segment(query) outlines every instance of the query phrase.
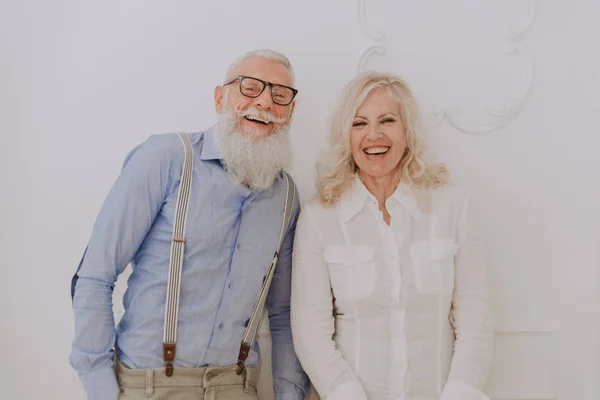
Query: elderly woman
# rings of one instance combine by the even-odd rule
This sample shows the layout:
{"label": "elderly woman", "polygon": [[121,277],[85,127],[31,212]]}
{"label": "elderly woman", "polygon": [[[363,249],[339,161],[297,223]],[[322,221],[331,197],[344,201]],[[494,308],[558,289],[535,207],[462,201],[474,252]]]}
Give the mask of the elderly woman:
{"label": "elderly woman", "polygon": [[292,325],[295,351],[321,398],[332,400],[490,400],[482,391],[488,374],[492,357],[493,336],[489,305],[487,277],[481,245],[468,197],[447,183],[445,167],[428,164],[422,157],[422,142],[418,127],[418,112],[412,93],[402,80],[394,76],[376,73],[366,73],[358,76],[347,85],[332,121],[331,149],[317,167],[318,199],[305,207],[298,221],[293,254]]}

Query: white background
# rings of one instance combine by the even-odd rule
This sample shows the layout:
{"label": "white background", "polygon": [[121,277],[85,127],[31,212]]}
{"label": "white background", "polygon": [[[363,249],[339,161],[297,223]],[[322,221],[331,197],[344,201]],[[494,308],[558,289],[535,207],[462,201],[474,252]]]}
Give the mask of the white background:
{"label": "white background", "polygon": [[[0,329],[0,399],[83,399],[84,394],[75,372],[67,364],[73,332],[70,284],[99,207],[118,174],[126,152],[153,133],[202,130],[216,122],[212,94],[233,59],[246,50],[268,47],[284,52],[294,63],[300,92],[292,129],[294,155],[292,171],[305,202],[314,194],[314,164],[326,141],[328,118],[341,87],[354,75],[369,46],[380,46],[385,52],[364,58],[367,66],[404,75],[417,93],[428,127],[428,138],[437,157],[451,168],[452,179],[473,194],[477,204],[491,271],[496,338],[496,355],[487,390],[494,399],[563,400],[596,400],[600,398],[600,161],[599,99],[600,9],[597,0],[487,0],[366,0],[363,15],[360,1],[166,1],[148,0],[80,2],[66,0],[13,2],[0,0],[0,181],[2,189],[0,200],[0,299],[4,307]],[[480,122],[492,122],[493,132],[468,134],[432,114],[433,107],[450,110],[456,105],[464,110],[458,126],[466,129]],[[506,31],[514,24],[526,26],[531,5],[534,19],[519,41],[529,58],[507,55]],[[486,117],[485,109],[497,107],[527,94],[522,103],[512,103],[507,124]],[[268,372],[261,382],[262,398],[270,398]],[[528,61],[536,68],[530,91],[526,79]],[[268,351],[268,335],[265,331],[260,341]],[[382,39],[372,35],[383,29]]]}

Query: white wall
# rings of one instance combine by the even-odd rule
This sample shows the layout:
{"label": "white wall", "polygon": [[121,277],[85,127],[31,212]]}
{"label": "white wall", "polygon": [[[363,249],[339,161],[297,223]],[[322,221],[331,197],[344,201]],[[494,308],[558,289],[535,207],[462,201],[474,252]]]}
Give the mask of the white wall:
{"label": "white wall", "polygon": [[[73,328],[69,284],[99,208],[128,150],[154,132],[199,131],[215,122],[211,93],[231,60],[246,50],[267,46],[285,52],[295,65],[300,94],[292,131],[295,150],[293,171],[304,201],[313,194],[314,163],[325,142],[327,119],[341,86],[352,77],[360,64],[402,74],[410,81],[422,104],[425,120],[431,127],[429,139],[439,158],[450,166],[455,181],[470,190],[477,202],[492,275],[497,354],[488,389],[495,399],[597,400],[600,396],[600,202],[599,159],[600,133],[596,120],[599,110],[599,7],[596,0],[512,0],[346,1],[169,1],[146,0],[82,2],[64,0],[11,2],[0,0],[0,177],[3,191],[0,200],[0,297],[6,309],[0,327],[0,391],[2,399],[78,399],[84,396],[76,375],[67,364]],[[530,60],[506,54],[505,30],[514,23],[525,29],[531,4],[533,21],[519,40]],[[481,111],[525,95],[524,102],[511,103],[508,121],[488,119]],[[473,135],[461,131],[483,121],[498,129]],[[452,118],[430,110],[449,109],[459,105],[465,113],[452,124]],[[530,92],[527,79],[528,61],[535,68]],[[268,399],[268,373],[260,388]],[[384,54],[364,52],[373,45]],[[254,17],[257,26],[247,26]],[[260,343],[269,343],[265,333]]]}

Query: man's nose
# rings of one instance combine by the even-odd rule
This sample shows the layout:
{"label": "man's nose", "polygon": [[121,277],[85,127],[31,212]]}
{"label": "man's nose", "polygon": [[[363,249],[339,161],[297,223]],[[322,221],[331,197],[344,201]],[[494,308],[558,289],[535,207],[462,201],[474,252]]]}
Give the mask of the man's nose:
{"label": "man's nose", "polygon": [[267,86],[261,94],[255,100],[255,104],[257,108],[267,111],[271,109],[273,105],[273,101],[272,99],[270,87]]}

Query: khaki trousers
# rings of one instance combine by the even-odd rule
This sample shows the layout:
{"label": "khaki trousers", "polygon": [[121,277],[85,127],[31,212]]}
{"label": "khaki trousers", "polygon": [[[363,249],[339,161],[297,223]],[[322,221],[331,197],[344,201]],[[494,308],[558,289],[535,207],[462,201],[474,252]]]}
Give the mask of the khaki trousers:
{"label": "khaki trousers", "polygon": [[221,368],[181,368],[175,367],[172,377],[165,376],[165,368],[147,369],[131,369],[124,365],[117,359],[115,363],[115,370],[120,389],[119,400],[143,400],[147,399],[160,400],[257,400],[258,396],[256,387],[257,381],[257,373],[256,368],[246,368],[245,372],[240,375],[236,375],[236,366]]}

